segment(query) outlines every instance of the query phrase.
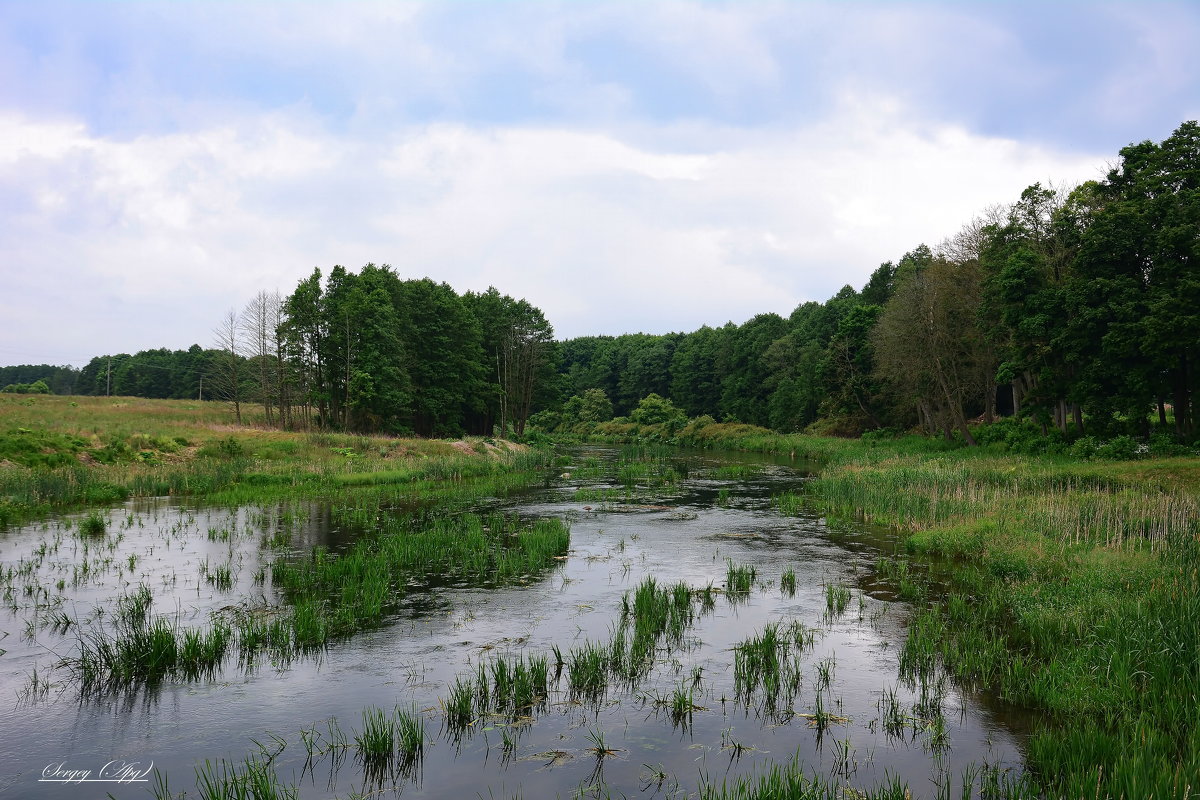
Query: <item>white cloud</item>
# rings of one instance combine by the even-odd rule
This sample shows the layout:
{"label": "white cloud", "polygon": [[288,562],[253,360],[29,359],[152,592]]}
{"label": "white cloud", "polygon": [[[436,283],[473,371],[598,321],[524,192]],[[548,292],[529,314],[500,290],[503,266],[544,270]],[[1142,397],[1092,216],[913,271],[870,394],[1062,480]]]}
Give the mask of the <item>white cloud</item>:
{"label": "white cloud", "polygon": [[[460,291],[494,286],[541,306],[561,335],[692,329],[769,311],[786,314],[801,300],[828,298],[842,283],[861,285],[874,267],[924,241],[933,245],[990,203],[1012,201],[1029,182],[1096,178],[1106,155],[1064,154],[915,119],[893,99],[846,95],[833,115],[817,125],[767,131],[692,125],[685,151],[655,143],[651,127],[608,132],[549,126],[475,127],[447,124],[405,128],[380,136],[356,137],[331,130],[300,113],[239,117],[197,131],[119,140],[93,136],[77,121],[50,122],[12,115],[0,117],[0,178],[13,209],[0,224],[0,260],[15,291],[5,292],[1,313],[31,326],[62,308],[75,323],[36,334],[50,351],[74,353],[207,343],[214,320],[261,288],[288,291],[315,266],[388,262],[406,276],[443,279]],[[0,351],[28,349],[31,328],[7,327]]]}

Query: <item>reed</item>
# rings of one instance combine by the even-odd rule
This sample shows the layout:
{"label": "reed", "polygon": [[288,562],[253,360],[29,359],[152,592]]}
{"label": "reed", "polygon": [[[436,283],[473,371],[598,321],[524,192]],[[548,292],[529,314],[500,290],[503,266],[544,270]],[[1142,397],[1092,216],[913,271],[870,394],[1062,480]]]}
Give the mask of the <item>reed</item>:
{"label": "reed", "polygon": [[744,597],[749,594],[756,578],[756,570],[754,566],[736,565],[732,560],[727,560],[726,591],[730,597]]}
{"label": "reed", "polygon": [[788,566],[783,572],[780,579],[780,587],[781,593],[789,597],[794,597],[796,590],[796,574],[794,568]]}
{"label": "reed", "polygon": [[851,598],[851,591],[848,587],[832,584],[826,584],[825,588],[826,606],[826,613],[832,618],[837,618],[843,615],[848,605]]}

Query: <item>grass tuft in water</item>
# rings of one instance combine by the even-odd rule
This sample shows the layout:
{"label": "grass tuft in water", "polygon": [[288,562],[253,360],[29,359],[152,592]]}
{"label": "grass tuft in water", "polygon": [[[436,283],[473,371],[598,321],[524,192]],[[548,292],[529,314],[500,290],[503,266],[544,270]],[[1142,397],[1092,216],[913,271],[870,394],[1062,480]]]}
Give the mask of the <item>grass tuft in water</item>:
{"label": "grass tuft in water", "polygon": [[99,537],[104,535],[106,530],[106,522],[103,516],[98,512],[95,511],[90,513],[79,522],[79,530],[81,535],[91,537]]}
{"label": "grass tuft in water", "polygon": [[781,575],[780,582],[781,593],[788,597],[794,597],[796,590],[796,574],[794,568],[788,566]]}
{"label": "grass tuft in water", "polygon": [[744,597],[748,595],[752,588],[756,577],[756,570],[754,566],[735,565],[731,559],[727,561],[726,592],[731,598]]}

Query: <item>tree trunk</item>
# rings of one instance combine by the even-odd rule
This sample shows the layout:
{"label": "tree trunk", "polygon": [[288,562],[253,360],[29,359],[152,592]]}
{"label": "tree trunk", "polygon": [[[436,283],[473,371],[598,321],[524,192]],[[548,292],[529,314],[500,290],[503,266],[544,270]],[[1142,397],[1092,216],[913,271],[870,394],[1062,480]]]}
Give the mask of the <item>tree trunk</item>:
{"label": "tree trunk", "polygon": [[1175,424],[1177,434],[1184,438],[1192,433],[1189,383],[1188,376],[1189,370],[1187,356],[1183,355],[1180,360],[1173,393]]}

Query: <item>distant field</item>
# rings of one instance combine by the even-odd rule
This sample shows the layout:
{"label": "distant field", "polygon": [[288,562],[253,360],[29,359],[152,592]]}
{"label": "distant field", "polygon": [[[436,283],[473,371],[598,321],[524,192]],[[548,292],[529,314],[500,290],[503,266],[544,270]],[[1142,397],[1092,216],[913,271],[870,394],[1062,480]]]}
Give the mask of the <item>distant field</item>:
{"label": "distant field", "polygon": [[0,395],[0,525],[53,510],[109,503],[138,495],[181,494],[204,495],[242,484],[263,487],[304,484],[310,489],[343,484],[349,479],[373,484],[393,482],[439,465],[438,470],[454,473],[453,461],[488,461],[519,446],[482,440],[455,441],[274,430],[256,425],[253,411],[242,410],[246,425],[236,425],[228,404],[190,400],[157,400],[127,397],[74,397],[34,395]]}

